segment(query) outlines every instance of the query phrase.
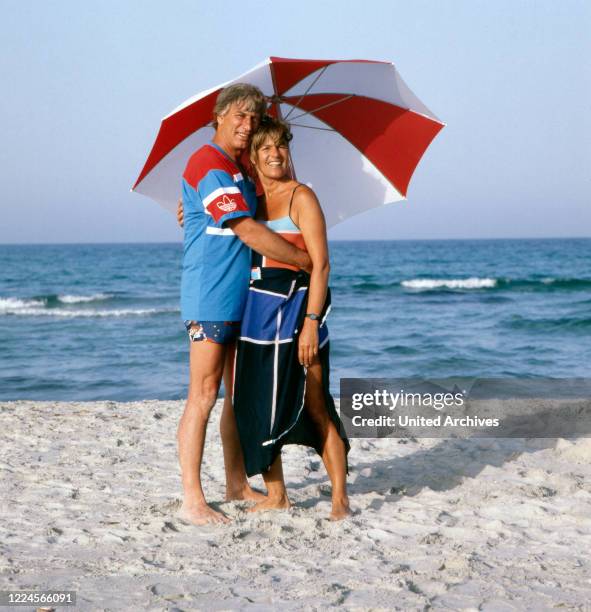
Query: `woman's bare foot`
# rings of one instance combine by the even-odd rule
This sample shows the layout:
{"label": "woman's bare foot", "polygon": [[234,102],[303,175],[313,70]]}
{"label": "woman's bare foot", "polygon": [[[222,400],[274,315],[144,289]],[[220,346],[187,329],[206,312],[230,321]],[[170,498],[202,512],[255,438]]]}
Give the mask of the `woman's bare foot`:
{"label": "woman's bare foot", "polygon": [[230,519],[224,514],[215,510],[205,503],[197,504],[187,504],[183,503],[177,514],[178,517],[194,525],[201,525],[217,523],[225,524],[230,522]]}
{"label": "woman's bare foot", "polygon": [[252,507],[248,509],[248,512],[257,512],[273,510],[286,510],[290,508],[291,504],[287,495],[284,495],[280,497],[269,497],[262,501],[256,504]]}
{"label": "woman's bare foot", "polygon": [[348,498],[344,498],[340,499],[332,499],[332,508],[331,512],[329,516],[329,520],[333,521],[337,521],[342,520],[353,514],[350,508]]}
{"label": "woman's bare foot", "polygon": [[226,493],[226,501],[249,501],[260,502],[266,500],[267,496],[263,493],[251,488],[248,484],[240,489],[231,489],[227,488]]}

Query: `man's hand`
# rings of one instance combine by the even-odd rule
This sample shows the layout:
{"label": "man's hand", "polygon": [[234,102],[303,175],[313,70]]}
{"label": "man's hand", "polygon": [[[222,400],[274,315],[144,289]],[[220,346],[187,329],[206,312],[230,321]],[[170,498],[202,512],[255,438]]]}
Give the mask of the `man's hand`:
{"label": "man's hand", "polygon": [[309,274],[311,274],[312,273],[313,265],[312,261],[310,257],[307,252],[303,251],[302,250],[301,260],[302,260],[299,266],[300,268]]}
{"label": "man's hand", "polygon": [[184,223],[183,203],[182,198],[179,198],[177,206],[177,220],[180,227],[183,227]]}
{"label": "man's hand", "polygon": [[287,241],[278,234],[252,219],[251,217],[240,217],[225,222],[245,244],[255,251],[274,260],[293,265],[306,271],[311,273],[312,265],[312,261],[307,253]]}

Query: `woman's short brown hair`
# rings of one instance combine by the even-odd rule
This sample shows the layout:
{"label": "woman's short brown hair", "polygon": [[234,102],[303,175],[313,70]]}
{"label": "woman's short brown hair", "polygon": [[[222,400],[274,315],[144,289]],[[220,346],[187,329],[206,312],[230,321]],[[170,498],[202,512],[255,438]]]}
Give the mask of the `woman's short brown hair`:
{"label": "woman's short brown hair", "polygon": [[261,90],[257,87],[246,83],[236,83],[221,90],[217,98],[213,111],[214,118],[213,123],[214,128],[217,128],[217,116],[224,114],[232,103],[246,103],[246,107],[244,110],[258,114],[262,119],[267,107],[267,102],[265,97]]}
{"label": "woman's short brown hair", "polygon": [[251,160],[256,156],[256,152],[260,149],[267,137],[270,136],[277,145],[283,144],[287,145],[293,138],[289,125],[284,121],[268,115],[264,115],[261,120],[260,126],[254,134],[251,141],[250,150]]}

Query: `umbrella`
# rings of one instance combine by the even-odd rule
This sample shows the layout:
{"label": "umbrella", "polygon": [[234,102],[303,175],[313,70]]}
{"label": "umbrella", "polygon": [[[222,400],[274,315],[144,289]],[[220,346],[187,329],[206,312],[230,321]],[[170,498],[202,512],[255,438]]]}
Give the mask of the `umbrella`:
{"label": "umbrella", "polygon": [[212,113],[216,98],[222,88],[239,81],[257,85],[269,99],[269,114],[281,117],[290,124],[294,137],[290,145],[292,167],[296,178],[314,189],[323,207],[328,227],[365,210],[405,199],[412,174],[430,143],[444,125],[409,89],[392,63],[366,60],[314,60],[271,57],[235,79],[188,99],[163,119],[154,145],[132,190],[147,196],[174,211],[181,192],[181,177],[190,155],[213,137]]}

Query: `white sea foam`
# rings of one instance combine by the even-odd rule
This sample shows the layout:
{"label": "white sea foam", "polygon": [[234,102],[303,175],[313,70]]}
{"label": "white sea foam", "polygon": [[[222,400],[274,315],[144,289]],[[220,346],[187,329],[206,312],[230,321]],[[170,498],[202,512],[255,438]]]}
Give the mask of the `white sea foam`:
{"label": "white sea foam", "polygon": [[495,287],[497,283],[497,279],[472,277],[467,279],[414,279],[406,281],[402,281],[401,285],[406,288],[424,290],[434,289],[443,287],[453,289],[471,289],[490,288]]}
{"label": "white sea foam", "polygon": [[53,308],[49,309],[36,307],[24,306],[12,309],[8,309],[2,310],[0,304],[0,315],[7,314],[22,316],[34,316],[51,317],[74,318],[79,317],[92,318],[115,317],[138,316],[147,316],[170,312],[178,312],[178,309],[171,308],[167,309],[113,309],[109,310],[85,309],[84,310],[78,309]]}
{"label": "white sea foam", "polygon": [[13,314],[17,314],[21,311],[27,309],[36,308],[45,306],[45,301],[37,299],[38,300],[30,299],[26,300],[12,297],[0,298],[0,314],[4,314],[8,313]]}
{"label": "white sea foam", "polygon": [[109,299],[114,296],[111,294],[97,293],[99,294],[87,295],[89,296],[81,295],[59,295],[57,299],[63,303],[69,304],[84,303],[98,301],[103,301]]}

